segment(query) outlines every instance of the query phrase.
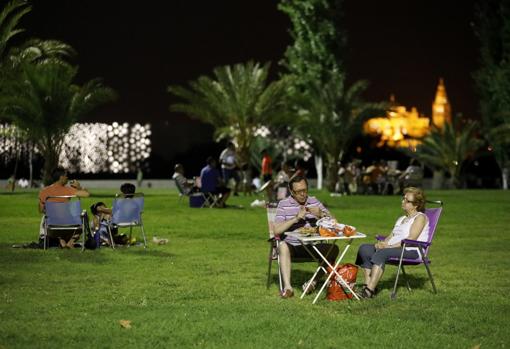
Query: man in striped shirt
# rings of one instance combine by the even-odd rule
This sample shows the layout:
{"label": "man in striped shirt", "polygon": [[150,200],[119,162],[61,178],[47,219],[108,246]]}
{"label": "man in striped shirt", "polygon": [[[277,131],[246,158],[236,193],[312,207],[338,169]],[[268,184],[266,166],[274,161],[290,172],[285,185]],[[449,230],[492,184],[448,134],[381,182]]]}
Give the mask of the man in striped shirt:
{"label": "man in striped shirt", "polygon": [[[276,214],[275,221],[274,234],[280,236],[281,242],[279,245],[280,265],[282,276],[284,289],[282,293],[282,298],[289,298],[293,296],[294,292],[290,282],[291,276],[291,258],[311,258],[310,254],[303,246],[298,239],[291,236],[286,235],[285,232],[292,231],[302,227],[308,227],[315,226],[317,220],[323,217],[331,217],[330,212],[325,208],[323,204],[314,197],[308,197],[308,183],[305,177],[297,176],[290,180],[289,185],[291,196],[279,202]],[[332,265],[338,256],[339,250],[336,245],[323,243],[316,246]],[[314,288],[315,282],[308,288],[308,292]]]}

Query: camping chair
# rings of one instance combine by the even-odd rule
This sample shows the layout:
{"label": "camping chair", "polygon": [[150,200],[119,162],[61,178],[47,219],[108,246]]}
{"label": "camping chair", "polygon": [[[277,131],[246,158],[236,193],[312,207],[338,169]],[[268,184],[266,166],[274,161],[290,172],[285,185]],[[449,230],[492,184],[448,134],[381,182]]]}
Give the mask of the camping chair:
{"label": "camping chair", "polygon": [[[277,261],[278,271],[279,288],[280,292],[283,292],[283,284],[281,272],[280,267],[280,259],[278,251],[279,246],[280,242],[280,237],[274,235],[274,224],[276,216],[277,208],[278,203],[269,203],[266,208],[267,212],[268,227],[269,233],[269,239],[267,240],[269,243],[268,269],[267,276],[267,289],[269,289],[271,283],[272,275],[272,264],[274,260]],[[292,258],[292,263],[317,262],[319,261],[311,256],[308,258]]]}
{"label": "camping chair", "polygon": [[184,190],[178,181],[174,179],[177,190],[178,188],[179,194],[179,201],[181,201],[183,197],[188,197],[190,201],[190,206],[193,207],[202,207],[209,206],[208,201],[205,194],[199,191],[191,191],[187,193]]}
{"label": "camping chair", "polygon": [[144,205],[144,197],[143,193],[137,193],[133,194],[129,194],[129,197],[124,196],[124,194],[117,194],[113,202],[112,209],[112,226],[119,228],[123,228],[130,227],[129,242],[131,242],[132,232],[132,227],[140,227],[144,241],[144,248],[147,248],[147,241],[143,223],[142,216]]}
{"label": "camping chair", "polygon": [[[443,201],[426,201],[440,206],[437,208],[430,208],[425,210],[425,214],[427,215],[429,222],[429,237],[427,242],[407,239],[402,240],[402,252],[400,257],[391,257],[387,263],[393,265],[398,266],[396,278],[394,284],[393,290],[391,294],[391,299],[396,299],[397,288],[400,271],[400,269],[406,282],[407,290],[412,291],[405,271],[404,266],[414,266],[423,264],[425,267],[433,289],[434,294],[437,294],[437,290],[430,269],[430,264],[431,262],[428,256],[433,237],[434,239],[438,221],[442,212]],[[415,259],[403,258],[404,251],[406,247],[418,247],[419,250],[422,257],[419,257]],[[376,240],[384,240],[385,236],[378,235]]]}
{"label": "camping chair", "polygon": [[[44,250],[47,250],[49,234],[52,231],[67,231],[67,235],[71,231],[73,235],[81,231],[83,237],[82,246],[82,252],[85,247],[85,230],[87,218],[86,211],[81,209],[81,203],[79,197],[72,195],[74,196],[48,196],[45,201],[44,232],[43,240],[44,246]],[[52,201],[52,199],[62,200],[64,201]]]}
{"label": "camping chair", "polygon": [[218,206],[218,202],[220,198],[219,195],[209,192],[201,192],[205,199],[202,207],[204,207],[213,208]]}

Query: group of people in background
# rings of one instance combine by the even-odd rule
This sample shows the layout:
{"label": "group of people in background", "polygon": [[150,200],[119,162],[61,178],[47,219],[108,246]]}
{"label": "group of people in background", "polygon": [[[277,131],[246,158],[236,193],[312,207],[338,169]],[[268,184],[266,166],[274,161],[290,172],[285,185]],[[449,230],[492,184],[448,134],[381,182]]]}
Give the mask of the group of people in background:
{"label": "group of people in background", "polygon": [[[173,178],[177,182],[183,194],[187,195],[200,191],[218,196],[217,207],[225,207],[227,199],[232,195],[237,196],[242,191],[246,196],[254,191],[264,192],[266,197],[265,202],[273,202],[289,196],[288,182],[295,176],[306,177],[306,163],[301,158],[294,162],[286,161],[281,162],[278,172],[274,173],[275,165],[267,149],[261,150],[260,175],[253,178],[248,164],[240,163],[234,142],[229,142],[218,158],[210,156],[206,159],[206,164],[202,169],[199,176],[192,179],[186,178],[182,164],[175,164]],[[338,180],[335,190],[337,194],[344,195],[369,194],[380,194],[385,195],[402,193],[404,188],[410,186],[421,187],[423,179],[423,168],[417,164],[416,160],[412,159],[408,167],[403,171],[398,170],[393,162],[389,164],[384,160],[374,161],[368,166],[363,166],[360,160],[354,160],[348,163],[339,163],[338,172]]]}
{"label": "group of people in background", "polygon": [[404,188],[410,186],[421,187],[423,180],[423,168],[419,165],[415,159],[411,159],[409,166],[403,171],[398,170],[394,162],[391,167],[386,160],[373,161],[369,166],[363,166],[359,160],[355,160],[345,164],[340,163],[338,171],[338,181],[335,189],[337,193],[345,195],[368,194],[390,195],[402,193]]}
{"label": "group of people in background", "polygon": [[284,197],[288,196],[288,184],[291,178],[298,175],[304,176],[306,172],[304,161],[300,160],[296,161],[294,165],[289,162],[282,162],[279,170],[274,176],[273,169],[273,162],[269,153],[265,148],[261,153],[261,158],[260,177],[253,178],[248,164],[244,164],[240,163],[234,143],[229,142],[226,147],[217,158],[210,156],[206,159],[206,165],[202,168],[198,177],[188,178],[186,176],[184,166],[179,163],[174,166],[174,172],[172,176],[182,194],[186,195],[190,195],[196,192],[201,192],[214,195],[218,197],[217,204],[218,207],[225,207],[227,199],[232,195],[238,196],[241,191],[246,195],[250,195],[255,191],[261,191],[265,192],[269,201],[273,201],[278,197]]}

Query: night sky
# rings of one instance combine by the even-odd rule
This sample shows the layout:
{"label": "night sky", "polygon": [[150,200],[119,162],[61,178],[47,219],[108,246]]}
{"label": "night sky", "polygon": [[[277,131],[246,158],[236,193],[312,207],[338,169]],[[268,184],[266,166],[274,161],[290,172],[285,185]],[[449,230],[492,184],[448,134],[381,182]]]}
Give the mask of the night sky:
{"label": "night sky", "polygon": [[[152,123],[154,130],[154,157],[161,166],[170,168],[174,161],[185,161],[190,157],[206,157],[205,152],[217,149],[211,146],[212,128],[188,117],[167,111],[169,104],[176,101],[165,91],[169,84],[183,84],[202,75],[210,75],[215,66],[249,61],[272,62],[272,77],[277,77],[280,68],[278,62],[291,41],[288,31],[290,23],[286,15],[278,11],[275,0],[161,1],[102,1],[34,0],[32,12],[23,19],[22,25],[28,31],[20,37],[36,36],[40,38],[61,40],[73,46],[78,52],[75,62],[80,66],[79,83],[99,76],[121,96],[116,103],[99,109],[85,121],[122,121]],[[374,1],[345,1],[345,24],[349,39],[347,67],[349,80],[368,79],[371,84],[365,96],[369,101],[387,100],[391,93],[395,93],[397,101],[408,107],[416,106],[420,112],[429,115],[438,79],[443,76],[454,114],[461,111],[465,116],[477,118],[478,112],[471,74],[477,67],[478,56],[477,43],[470,27],[473,17],[473,1],[434,0],[422,1]]]}

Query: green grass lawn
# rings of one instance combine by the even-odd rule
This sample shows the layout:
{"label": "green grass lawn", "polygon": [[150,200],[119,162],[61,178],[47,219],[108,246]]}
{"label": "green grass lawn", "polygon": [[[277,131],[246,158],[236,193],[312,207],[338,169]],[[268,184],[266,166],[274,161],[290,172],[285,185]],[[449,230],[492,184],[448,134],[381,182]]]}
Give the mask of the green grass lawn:
{"label": "green grass lawn", "polygon": [[[265,286],[267,263],[267,223],[264,209],[251,208],[249,204],[256,197],[234,197],[229,204],[243,207],[220,209],[192,209],[172,191],[146,190],[144,221],[149,240],[153,235],[170,239],[167,245],[150,244],[146,251],[140,247],[121,248],[115,251],[105,248],[93,251],[51,249],[47,251],[12,248],[12,244],[35,241],[38,230],[37,195],[36,191],[0,192],[0,348],[293,348],[474,348],[502,348],[510,346],[510,233],[510,191],[441,191],[428,193],[429,199],[442,199],[446,204],[431,251],[432,269],[439,292],[433,295],[423,267],[408,269],[415,289],[410,293],[402,286],[396,302],[389,299],[396,268],[388,267],[381,284],[382,292],[373,300],[330,302],[324,299],[312,306],[312,296],[283,300],[279,298],[276,282],[268,291]],[[400,198],[396,196],[368,196],[332,197],[322,192],[316,194],[340,221],[353,225],[368,235],[366,242],[372,242],[375,234],[389,231],[400,212]],[[293,282],[296,289],[312,274],[313,264],[299,264],[293,268]],[[84,208],[99,200],[110,203],[113,190],[93,190],[94,196],[81,201]],[[360,240],[355,240],[345,260],[353,263]],[[119,320],[131,320],[131,329],[120,327]]]}

